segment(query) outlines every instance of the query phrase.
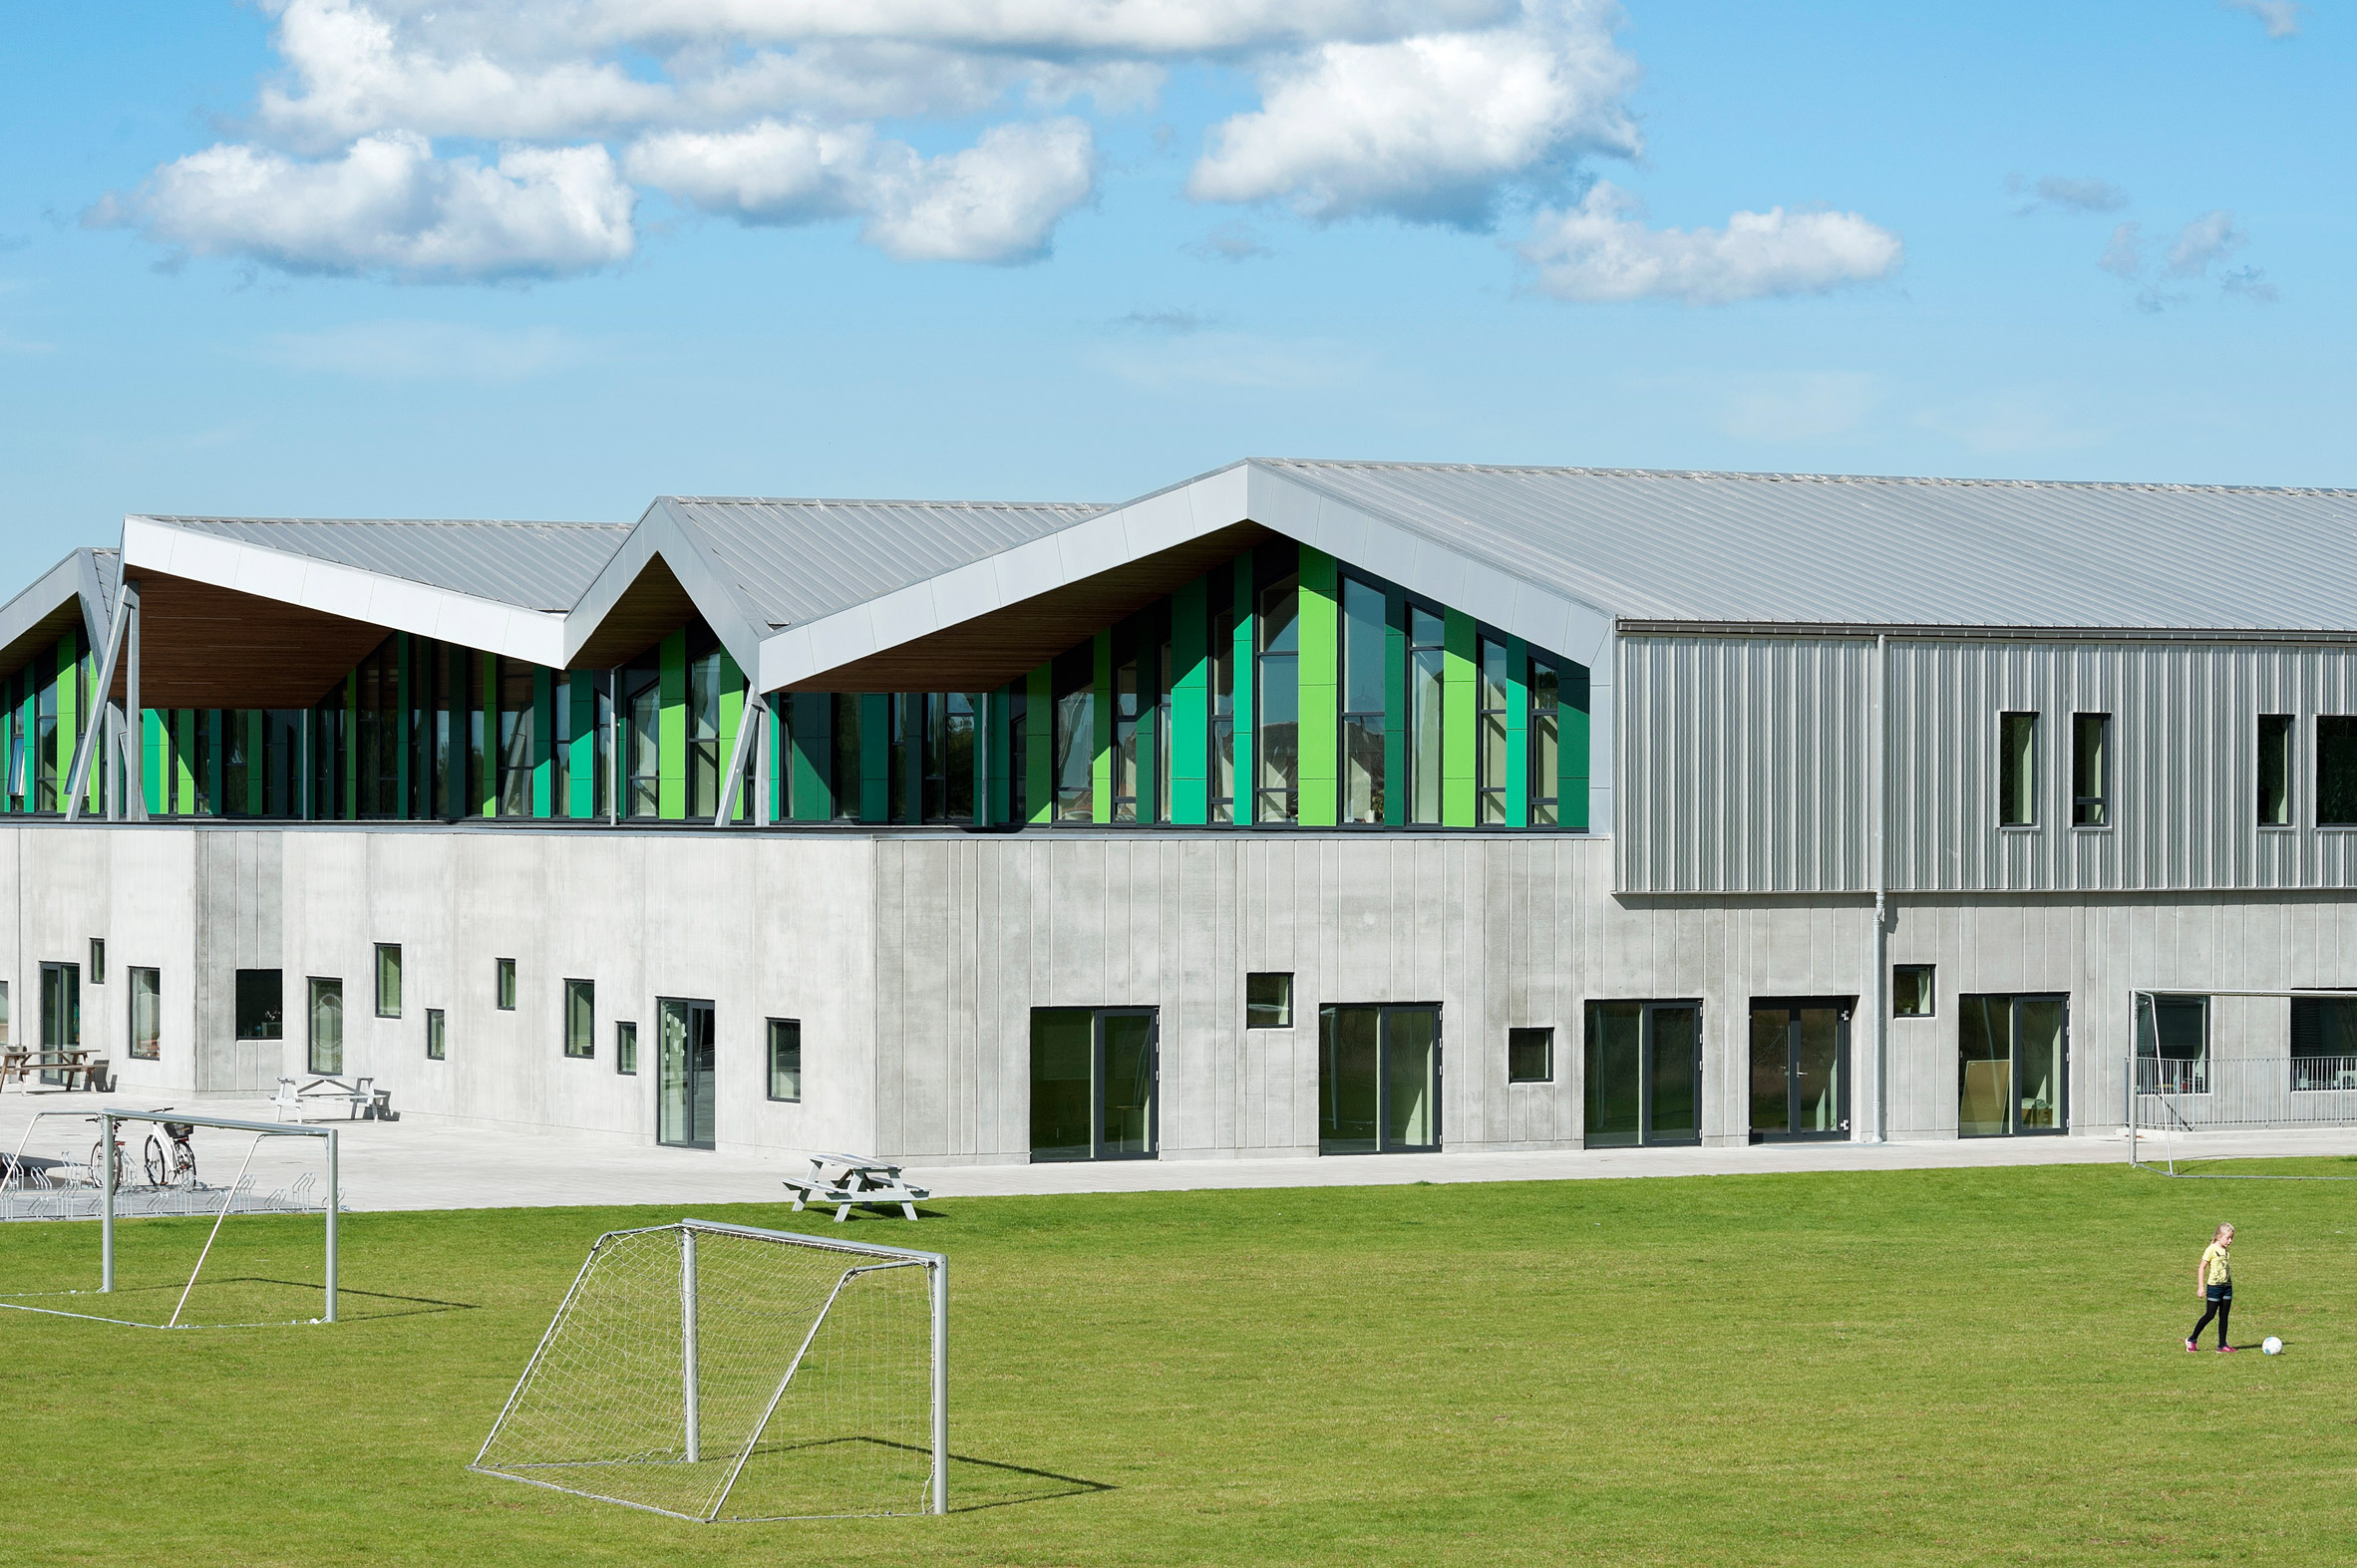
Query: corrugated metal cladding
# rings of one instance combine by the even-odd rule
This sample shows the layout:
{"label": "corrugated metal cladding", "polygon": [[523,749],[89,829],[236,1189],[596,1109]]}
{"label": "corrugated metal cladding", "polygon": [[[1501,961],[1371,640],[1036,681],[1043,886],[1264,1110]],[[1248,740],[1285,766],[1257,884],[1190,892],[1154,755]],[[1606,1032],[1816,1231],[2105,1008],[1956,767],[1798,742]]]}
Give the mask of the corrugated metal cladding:
{"label": "corrugated metal cladding", "polygon": [[[2297,889],[2344,890],[2357,885],[2357,831],[2316,826],[2314,717],[2357,714],[2357,649],[2335,645],[1891,639],[1888,655],[1887,885],[1896,892],[2057,892]],[[1628,893],[1872,891],[1872,639],[1622,636],[1617,889]],[[2008,712],[2038,715],[2035,826],[2008,829],[1997,822],[1999,717]],[[2257,720],[2262,713],[2294,716],[2293,827],[2263,828],[2257,821]],[[2106,826],[2073,826],[2072,731],[2077,714],[2110,715]]]}
{"label": "corrugated metal cladding", "polygon": [[1096,503],[1023,503],[814,500],[667,496],[659,500],[731,579],[754,617],[772,626],[796,625],[868,600],[1057,531],[1107,508]]}
{"label": "corrugated metal cladding", "polygon": [[327,561],[528,609],[561,613],[574,605],[631,530],[624,524],[477,520],[325,519],[271,519],[158,516],[156,522]]}

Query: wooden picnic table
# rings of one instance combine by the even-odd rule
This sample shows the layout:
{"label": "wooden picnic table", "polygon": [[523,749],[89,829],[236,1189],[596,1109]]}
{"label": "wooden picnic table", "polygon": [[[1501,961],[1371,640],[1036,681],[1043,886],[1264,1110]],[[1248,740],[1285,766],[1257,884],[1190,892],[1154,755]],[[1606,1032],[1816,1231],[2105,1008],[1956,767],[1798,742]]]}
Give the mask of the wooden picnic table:
{"label": "wooden picnic table", "polygon": [[101,1089],[109,1060],[97,1056],[95,1048],[80,1048],[68,1051],[40,1051],[27,1047],[11,1048],[0,1054],[0,1088],[12,1079],[29,1086],[33,1075],[56,1073],[66,1078],[65,1088],[72,1089],[78,1077],[85,1089]]}
{"label": "wooden picnic table", "polygon": [[836,1222],[844,1222],[851,1207],[887,1208],[897,1206],[912,1223],[918,1218],[914,1203],[930,1196],[927,1190],[907,1186],[899,1166],[845,1154],[818,1153],[810,1156],[812,1170],[808,1178],[786,1177],[783,1184],[795,1194],[793,1210],[800,1213],[807,1205],[837,1205]]}

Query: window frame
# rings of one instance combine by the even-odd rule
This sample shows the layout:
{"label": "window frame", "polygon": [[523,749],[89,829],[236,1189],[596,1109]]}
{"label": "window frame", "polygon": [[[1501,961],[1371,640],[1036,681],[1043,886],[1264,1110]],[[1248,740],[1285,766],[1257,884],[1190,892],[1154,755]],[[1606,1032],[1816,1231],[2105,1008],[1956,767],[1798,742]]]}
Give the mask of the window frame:
{"label": "window frame", "polygon": [[614,1025],[615,1033],[615,1070],[618,1076],[636,1076],[638,1072],[637,1061],[637,1022],[633,1020],[616,1020]]}
{"label": "window frame", "polygon": [[[1892,963],[1890,976],[1891,1017],[1910,1019],[1934,1018],[1938,1016],[1937,1001],[1936,965],[1931,963]],[[1913,974],[1919,973],[1926,977],[1923,990],[1928,1006],[1922,1011],[1901,1012],[1898,1007],[1899,988],[1898,978],[1901,973]]]}
{"label": "window frame", "polygon": [[[800,1103],[803,1099],[803,1067],[801,1021],[797,1018],[770,1017],[765,1022],[765,1087],[767,1099],[773,1102]],[[791,1054],[791,1093],[781,1093],[781,1047]]]}
{"label": "window frame", "polygon": [[[2298,727],[2296,714],[2263,714],[2256,715],[2254,783],[2254,824],[2262,829],[2289,830],[2297,827],[2298,813],[2295,782],[2298,774],[2296,752]],[[2268,816],[2267,788],[2272,739],[2273,767],[2280,775],[2281,815]]]}
{"label": "window frame", "polygon": [[[2000,830],[2036,830],[2040,825],[2038,806],[2041,763],[2040,715],[2037,711],[2008,710],[1998,713],[1997,772],[1995,801],[1997,824]],[[2021,775],[2016,777],[2013,734],[2015,722],[2020,721],[2026,734],[2026,756],[2020,761]],[[2015,798],[2009,799],[2009,792],[2019,791]]]}
{"label": "window frame", "polygon": [[[1407,656],[1404,724],[1406,728],[1405,760],[1408,778],[1402,782],[1406,791],[1403,821],[1408,826],[1438,826],[1446,823],[1447,712],[1447,621],[1445,612],[1412,597],[1405,604]],[[1419,697],[1428,687],[1433,699],[1429,714],[1419,706]],[[1420,803],[1429,793],[1430,815],[1420,814]],[[1428,625],[1432,636],[1420,640],[1419,631]]]}
{"label": "window frame", "polygon": [[[1295,1025],[1294,993],[1296,971],[1252,971],[1245,974],[1244,1001],[1245,1030],[1292,1029]],[[1254,982],[1282,981],[1282,999],[1280,1005],[1253,1001]],[[1281,1010],[1281,1020],[1274,1022],[1254,1022],[1255,1008],[1268,1010],[1273,1007]]]}
{"label": "window frame", "polygon": [[[154,1062],[161,1060],[161,967],[136,965],[127,967],[129,997],[127,1012],[128,1035],[127,1052],[131,1060]],[[149,1029],[143,1051],[142,1028],[143,999],[147,1005]]]}
{"label": "window frame", "polygon": [[[2341,792],[2349,797],[2345,815],[2327,816],[2333,803],[2335,792],[2328,790],[2326,776],[2328,744],[2337,752],[2344,748],[2350,749],[2350,767],[2357,774],[2357,716],[2317,714],[2314,718],[2313,767],[2314,825],[2321,830],[2357,829],[2357,779],[2353,779]],[[2328,743],[2325,728],[2328,723],[2335,727],[2334,741]]]}
{"label": "window frame", "polygon": [[425,1023],[425,1056],[428,1061],[447,1061],[447,1033],[446,1010],[438,1008],[424,1009]]}
{"label": "window frame", "polygon": [[[374,1016],[381,1019],[400,1019],[403,1015],[403,957],[401,943],[373,943],[374,967]],[[389,954],[391,962],[389,992],[387,984],[387,959]]]}
{"label": "window frame", "polygon": [[[2108,712],[2074,712],[2072,722],[2072,824],[2075,829],[2107,830],[2113,826],[2112,797],[2112,715]],[[2089,765],[2087,738],[2092,733],[2096,741],[2092,770]]]}
{"label": "window frame", "polygon": [[[1527,710],[1525,721],[1526,806],[1527,826],[1534,828],[1558,828],[1562,827],[1561,753],[1563,667],[1560,662],[1525,653],[1524,696]],[[1540,702],[1541,671],[1547,672],[1543,686],[1552,696],[1552,702]],[[1551,761],[1553,778],[1544,776]]]}
{"label": "window frame", "polygon": [[[595,1032],[595,986],[593,980],[569,977],[562,981],[562,1016],[561,1025],[562,1053],[567,1060],[593,1060]],[[581,1009],[580,1028],[576,1029],[576,1004]]]}
{"label": "window frame", "polygon": [[516,960],[506,957],[495,957],[495,1005],[497,1011],[516,1011]]}
{"label": "window frame", "polygon": [[[238,1041],[283,1041],[285,1037],[284,1016],[284,969],[240,969],[233,971],[232,996],[233,1038]],[[248,1033],[245,1002],[246,976],[276,976],[278,998],[274,1017],[258,1020],[255,1027],[269,1026],[269,1033]],[[266,1011],[257,1006],[256,1012]]]}
{"label": "window frame", "polygon": [[[1337,589],[1339,726],[1337,736],[1337,803],[1339,820],[1346,826],[1384,826],[1388,819],[1387,773],[1389,658],[1388,596],[1383,588],[1371,580],[1348,572],[1341,574]],[[1367,782],[1367,802],[1363,815],[1353,803],[1354,762]],[[1366,672],[1361,661],[1372,661],[1373,693],[1353,688]],[[1362,614],[1366,601],[1371,601],[1373,615]],[[1371,654],[1363,645],[1363,639],[1374,643]],[[1370,709],[1364,701],[1370,694],[1375,702]]]}
{"label": "window frame", "polygon": [[106,938],[93,936],[89,941],[89,962],[86,973],[90,985],[102,985],[106,984],[107,962]]}
{"label": "window frame", "polygon": [[1512,761],[1511,721],[1514,688],[1511,651],[1506,641],[1477,631],[1474,664],[1475,708],[1475,825],[1490,828],[1507,825]]}
{"label": "window frame", "polygon": [[[344,1010],[343,981],[341,977],[306,976],[305,1059],[308,1072],[315,1075],[340,1076],[344,1073],[343,1059],[347,1042],[346,1015]],[[319,1034],[320,1002],[330,995],[333,999],[336,1024],[335,1061],[323,1066]]]}
{"label": "window frame", "polygon": [[[1554,1028],[1550,1026],[1524,1026],[1509,1028],[1507,1048],[1507,1080],[1510,1085],[1549,1085],[1555,1080],[1553,1049]],[[1517,1071],[1516,1061],[1517,1049],[1536,1044],[1539,1056],[1539,1072],[1534,1075]]]}

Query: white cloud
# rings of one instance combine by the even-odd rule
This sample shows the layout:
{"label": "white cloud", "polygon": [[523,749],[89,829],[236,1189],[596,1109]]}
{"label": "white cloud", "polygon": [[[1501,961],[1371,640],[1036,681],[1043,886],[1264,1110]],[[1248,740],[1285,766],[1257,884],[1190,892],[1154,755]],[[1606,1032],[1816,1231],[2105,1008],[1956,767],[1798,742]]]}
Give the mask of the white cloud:
{"label": "white cloud", "polygon": [[1536,268],[1536,287],[1555,298],[1585,302],[1671,299],[1690,304],[1721,304],[1762,297],[1815,293],[1886,277],[1900,264],[1903,252],[1900,237],[1853,212],[1736,211],[1724,229],[1648,229],[1634,200],[1609,182],[1598,181],[1575,209],[1539,211],[1529,237],[1515,248]]}
{"label": "white cloud", "polygon": [[2126,221],[2116,226],[2097,264],[2101,269],[2120,277],[2134,279],[2144,267],[2146,243],[2142,236],[2142,224],[2134,221]]}
{"label": "white cloud", "polygon": [[338,158],[310,162],[246,146],[219,145],[165,165],[138,192],[102,201],[88,217],[95,225],[133,224],[161,242],[200,255],[245,255],[292,272],[347,272],[416,281],[461,281],[516,275],[563,276],[622,261],[632,253],[634,195],[602,146],[509,149],[489,168],[471,158],[436,159],[424,138],[403,132],[363,138]]}
{"label": "white cloud", "polygon": [[1298,213],[1319,222],[1381,212],[1413,220],[1486,227],[1510,188],[1558,181],[1568,160],[1585,152],[1635,157],[1642,141],[1621,100],[1636,80],[1636,65],[1612,40],[1618,7],[1584,0],[1534,0],[1511,25],[1475,32],[1428,32],[1385,43],[1331,42],[1264,70],[1262,106],[1215,127],[1210,149],[1192,169],[1186,190],[1196,199],[1229,202],[1285,201]]}
{"label": "white cloud", "polygon": [[789,125],[768,119],[744,130],[718,133],[664,132],[645,138],[628,151],[622,166],[633,181],[667,191],[701,208],[758,223],[794,223],[847,215],[857,209],[850,190],[871,157],[872,135],[863,127],[835,130],[804,123]]}
{"label": "white cloud", "polygon": [[923,160],[912,153],[877,171],[864,198],[869,214],[861,236],[898,260],[1021,262],[1046,253],[1056,221],[1092,195],[1094,176],[1094,143],[1088,126],[1074,118],[1039,124],[1003,125],[985,132],[975,148]]}
{"label": "white cloud", "polygon": [[2212,263],[2243,247],[2248,239],[2235,225],[2231,213],[2223,210],[2213,210],[2189,221],[2182,228],[2168,255],[2169,276],[2180,278],[2202,276]]}
{"label": "white cloud", "polygon": [[2221,0],[2224,8],[2253,16],[2262,23],[2267,37],[2278,40],[2297,36],[2301,30],[2301,17],[2307,7],[2296,0]]}

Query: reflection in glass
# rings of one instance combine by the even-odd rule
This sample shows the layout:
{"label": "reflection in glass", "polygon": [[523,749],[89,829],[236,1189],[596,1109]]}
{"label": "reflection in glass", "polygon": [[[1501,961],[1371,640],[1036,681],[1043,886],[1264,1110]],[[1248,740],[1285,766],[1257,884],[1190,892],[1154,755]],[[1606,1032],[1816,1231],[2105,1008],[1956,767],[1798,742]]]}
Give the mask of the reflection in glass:
{"label": "reflection in glass", "polygon": [[1438,1052],[1438,1018],[1434,1010],[1418,1008],[1385,1009],[1384,1019],[1385,1089],[1384,1123],[1385,1145],[1394,1148],[1422,1148],[1437,1145]]}
{"label": "reflection in glass", "polygon": [[1588,1009],[1585,1075],[1585,1145],[1590,1147],[1634,1145],[1640,1140],[1642,1092],[1641,1075],[1644,1005],[1640,1003],[1595,1003]]}
{"label": "reflection in glass", "polygon": [[1380,1099],[1380,1010],[1372,1007],[1327,1007],[1320,1012],[1320,1153],[1372,1152],[1376,1150]]}
{"label": "reflection in glass", "polygon": [[1960,1063],[1958,1129],[1960,1136],[2002,1135],[2011,1130],[2007,1107],[2012,1082],[2012,1005],[2008,997],[1967,996],[1958,998],[1959,1059]]}
{"label": "reflection in glass", "polygon": [[1649,1054],[1647,1140],[1692,1140],[1699,1136],[1699,1010],[1689,1006],[1655,1007],[1649,1011],[1647,1049]]}
{"label": "reflection in glass", "polygon": [[1443,617],[1414,606],[1410,610],[1409,722],[1410,726],[1411,823],[1436,824],[1442,820],[1443,783],[1443,735],[1445,658]]}
{"label": "reflection in glass", "polygon": [[1508,705],[1509,687],[1507,650],[1503,644],[1485,639],[1479,645],[1477,740],[1477,792],[1479,820],[1484,825],[1503,824],[1507,819],[1507,783],[1509,775]]}
{"label": "reflection in glass", "polygon": [[1791,1027],[1787,1008],[1754,1009],[1751,1016],[1751,1126],[1756,1133],[1779,1134],[1790,1130],[1789,1057]]}
{"label": "reflection in glass", "polygon": [[1842,1123],[1842,1014],[1833,1008],[1802,1008],[1795,1029],[1793,1066],[1794,1133],[1826,1133],[1839,1130]]}
{"label": "reflection in glass", "polygon": [[1560,824],[1560,737],[1559,682],[1554,666],[1534,659],[1529,665],[1529,819],[1532,826],[1554,826]]}
{"label": "reflection in glass", "polygon": [[625,750],[628,792],[626,814],[635,817],[654,817],[660,812],[660,702],[659,683],[651,681],[629,697],[629,724]]}
{"label": "reflection in glass", "polygon": [[1291,822],[1297,818],[1299,683],[1298,676],[1298,591],[1295,577],[1289,574],[1262,589],[1259,604],[1258,702],[1255,716],[1258,730],[1257,804],[1253,819],[1264,822]]}
{"label": "reflection in glass", "polygon": [[313,1074],[338,1074],[342,1072],[343,1054],[343,1002],[341,980],[312,978],[309,982],[309,1022],[308,1067]]}
{"label": "reflection in glass", "polygon": [[1095,695],[1093,689],[1085,687],[1066,693],[1056,700],[1054,719],[1054,774],[1058,820],[1086,822],[1094,818],[1093,760],[1095,741]]}
{"label": "reflection in glass", "polygon": [[658,998],[658,1139],[667,1145],[712,1148],[715,1142],[715,1015],[710,1003]]}
{"label": "reflection in glass", "polygon": [[2015,1131],[2051,1131],[2061,1126],[2064,1062],[2064,1004],[2060,998],[2022,998],[2017,1001],[2016,1039],[2018,1111]]}
{"label": "reflection in glass", "polygon": [[1385,814],[1385,650],[1384,595],[1379,589],[1352,579],[1343,580],[1343,819],[1348,822],[1380,823]]}
{"label": "reflection in glass", "polygon": [[1038,1010],[1032,1014],[1031,1073],[1031,1153],[1034,1160],[1091,1158],[1094,1152],[1092,1090],[1095,1015],[1087,1010]]}
{"label": "reflection in glass", "polygon": [[1232,610],[1221,610],[1211,617],[1208,659],[1210,687],[1210,754],[1211,789],[1209,816],[1213,823],[1232,823],[1235,819],[1234,677],[1235,618]]}
{"label": "reflection in glass", "polygon": [[1147,1014],[1121,1013],[1104,1016],[1104,1082],[1100,1157],[1139,1157],[1154,1153],[1152,1121],[1154,1084],[1153,1021]]}

